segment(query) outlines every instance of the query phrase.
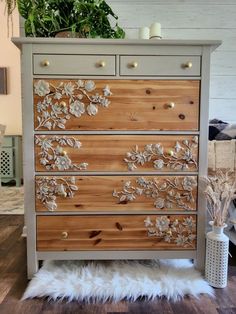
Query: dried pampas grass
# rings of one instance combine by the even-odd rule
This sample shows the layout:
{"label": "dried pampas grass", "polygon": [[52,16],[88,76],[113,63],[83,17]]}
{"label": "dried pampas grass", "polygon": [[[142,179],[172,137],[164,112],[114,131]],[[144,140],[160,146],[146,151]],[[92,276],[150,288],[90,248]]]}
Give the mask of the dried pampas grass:
{"label": "dried pampas grass", "polygon": [[203,181],[205,182],[206,186],[204,191],[208,204],[207,206],[209,214],[215,226],[224,226],[228,215],[228,211],[230,203],[233,199],[236,199],[236,178],[235,174],[230,171],[226,171],[218,170],[214,176],[203,177]]}

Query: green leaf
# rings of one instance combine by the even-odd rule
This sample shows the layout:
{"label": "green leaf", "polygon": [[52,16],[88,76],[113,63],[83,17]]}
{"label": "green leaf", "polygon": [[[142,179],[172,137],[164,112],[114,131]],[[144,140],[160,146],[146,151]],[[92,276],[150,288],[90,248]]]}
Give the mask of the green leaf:
{"label": "green leaf", "polygon": [[28,19],[29,14],[32,8],[32,1],[30,0],[17,0],[17,4],[18,10],[20,14],[23,18]]}
{"label": "green leaf", "polygon": [[64,31],[71,31],[73,36],[79,34],[83,37],[120,38],[124,38],[125,32],[117,24],[113,28],[110,23],[109,17],[113,17],[116,21],[119,17],[114,13],[109,5],[103,0],[22,0],[17,0],[18,9],[21,16],[25,18],[25,30],[26,36],[47,37],[55,36],[57,32]]}

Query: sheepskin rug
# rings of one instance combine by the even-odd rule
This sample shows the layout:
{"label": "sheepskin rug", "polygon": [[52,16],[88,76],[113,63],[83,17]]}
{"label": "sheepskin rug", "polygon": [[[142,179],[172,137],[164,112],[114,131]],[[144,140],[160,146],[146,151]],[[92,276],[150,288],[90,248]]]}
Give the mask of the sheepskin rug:
{"label": "sheepskin rug", "polygon": [[73,300],[92,302],[103,302],[110,301],[117,302],[125,299],[130,301],[134,301],[141,297],[151,300],[157,297],[165,297],[172,301],[176,301],[187,295],[191,295],[197,297],[202,293],[214,295],[213,289],[208,284],[194,268],[190,260],[172,260],[122,261],[118,261],[45,261],[42,267],[30,282],[22,298],[23,299],[38,297],[46,297],[50,300],[66,299],[69,302]]}

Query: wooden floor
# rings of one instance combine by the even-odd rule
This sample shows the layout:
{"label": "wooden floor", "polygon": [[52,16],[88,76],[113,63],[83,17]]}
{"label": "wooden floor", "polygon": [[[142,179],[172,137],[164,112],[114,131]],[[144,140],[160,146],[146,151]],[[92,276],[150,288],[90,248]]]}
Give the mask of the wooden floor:
{"label": "wooden floor", "polygon": [[[0,314],[36,314],[40,313],[47,314],[75,314],[79,313],[84,314],[107,314],[118,313],[123,314],[127,313],[138,314],[161,314],[165,313],[172,314],[202,314],[213,314],[217,313],[224,314],[236,314],[236,266],[236,258],[235,260],[236,252],[233,252],[233,257],[230,261],[229,276],[228,288],[216,290],[216,299],[211,299],[206,296],[201,296],[199,300],[187,296],[183,301],[172,303],[164,299],[162,300],[158,299],[154,301],[150,302],[143,300],[134,303],[122,302],[115,304],[110,303],[106,304],[87,304],[75,302],[68,303],[64,302],[49,302],[45,300],[38,299],[23,301],[19,301],[27,285],[26,272],[26,253],[25,240],[21,236],[23,224],[23,216],[17,215],[0,216]],[[232,245],[231,252],[236,248]]]}

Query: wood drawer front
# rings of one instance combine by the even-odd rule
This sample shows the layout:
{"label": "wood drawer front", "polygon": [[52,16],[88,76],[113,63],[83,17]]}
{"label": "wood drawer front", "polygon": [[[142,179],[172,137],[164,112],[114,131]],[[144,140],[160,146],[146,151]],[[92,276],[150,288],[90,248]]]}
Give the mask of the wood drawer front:
{"label": "wood drawer front", "polygon": [[35,54],[33,58],[33,66],[34,74],[39,75],[103,75],[114,76],[116,73],[115,56],[103,55],[65,55]]}
{"label": "wood drawer front", "polygon": [[120,56],[120,75],[123,76],[200,76],[201,60],[200,56]]}
{"label": "wood drawer front", "polygon": [[198,171],[198,137],[190,135],[92,135],[35,135],[35,165],[36,171],[77,171],[81,170],[92,171],[105,171],[109,172],[116,171],[120,171],[124,172],[131,171],[161,171],[165,172],[169,171],[173,172],[178,171]]}
{"label": "wood drawer front", "polygon": [[149,130],[197,130],[198,128],[200,81],[190,80],[95,80],[59,80],[41,79],[39,80],[34,80],[34,121],[36,130]]}
{"label": "wood drawer front", "polygon": [[109,211],[113,212],[122,211],[138,211],[142,210],[147,211],[172,211],[176,210],[181,211],[196,211],[197,185],[197,176],[144,176],[64,176],[36,176],[36,211]]}
{"label": "wood drawer front", "polygon": [[161,250],[165,249],[176,250],[192,250],[196,248],[196,215],[148,215],[126,215],[100,216],[37,216],[37,251],[60,251],[103,250]]}

